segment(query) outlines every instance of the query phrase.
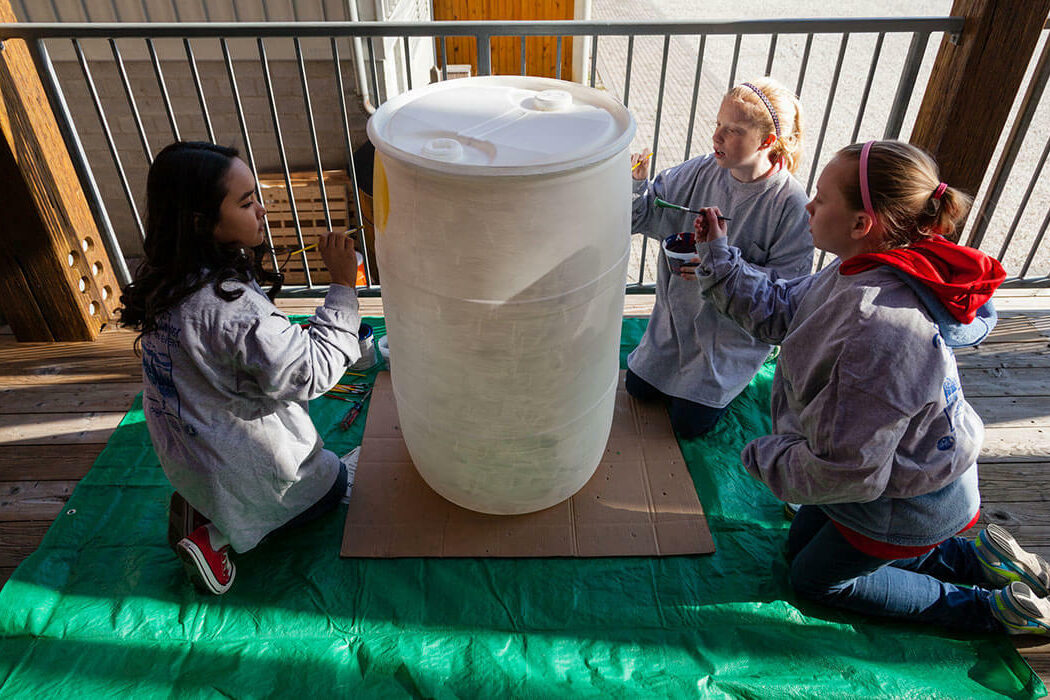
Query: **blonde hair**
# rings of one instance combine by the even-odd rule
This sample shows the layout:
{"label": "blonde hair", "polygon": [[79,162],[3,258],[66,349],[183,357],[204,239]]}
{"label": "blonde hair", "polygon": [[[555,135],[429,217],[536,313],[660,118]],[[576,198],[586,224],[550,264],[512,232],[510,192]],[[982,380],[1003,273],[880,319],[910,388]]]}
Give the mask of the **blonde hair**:
{"label": "blonde hair", "polygon": [[[939,234],[955,242],[961,232],[958,227],[969,211],[972,197],[948,185],[938,197],[934,196],[941,183],[938,167],[933,158],[920,148],[901,141],[873,141],[868,154],[867,165],[868,192],[872,208],[883,232],[880,249],[899,248]],[[840,150],[836,157],[849,159],[857,164],[856,177],[850,179],[842,188],[848,205],[858,210],[865,210],[860,189],[859,161],[864,144],[853,144]]]}
{"label": "blonde hair", "polygon": [[[793,174],[797,173],[803,161],[803,134],[801,105],[797,97],[785,87],[773,78],[763,77],[748,82],[761,91],[771,104],[777,115],[780,134],[769,148],[768,158],[771,164],[781,163]],[[759,96],[750,88],[742,83],[729,90],[724,97],[743,103],[754,124],[765,133],[776,134],[777,130],[769,109]]]}

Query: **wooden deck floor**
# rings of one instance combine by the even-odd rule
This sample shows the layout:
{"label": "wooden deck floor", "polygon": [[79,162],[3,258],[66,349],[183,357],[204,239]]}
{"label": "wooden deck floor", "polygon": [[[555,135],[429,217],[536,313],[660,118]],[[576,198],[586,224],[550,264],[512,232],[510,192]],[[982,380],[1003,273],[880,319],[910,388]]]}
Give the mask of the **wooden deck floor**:
{"label": "wooden deck floor", "polygon": [[[35,549],[79,481],[85,475],[141,387],[140,361],[132,351],[134,332],[107,329],[95,343],[17,343],[8,329],[0,329],[0,584],[7,581],[16,566]],[[996,296],[1001,320],[990,340],[980,347],[957,353],[965,394],[986,422],[986,438],[981,460],[982,520],[1006,525],[1026,547],[1050,559],[1050,290],[1008,290]],[[1023,640],[1017,646],[1040,675],[1050,686],[1050,644]],[[651,297],[628,296],[625,315],[649,315]],[[281,306],[290,312],[312,313],[315,300],[282,300]],[[379,300],[362,300],[362,315],[382,315]]]}

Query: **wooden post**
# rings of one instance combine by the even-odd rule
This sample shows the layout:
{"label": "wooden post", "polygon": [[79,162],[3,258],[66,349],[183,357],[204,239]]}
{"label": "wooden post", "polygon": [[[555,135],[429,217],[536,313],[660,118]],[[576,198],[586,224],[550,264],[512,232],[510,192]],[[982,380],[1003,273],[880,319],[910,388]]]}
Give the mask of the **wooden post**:
{"label": "wooden post", "polygon": [[[0,306],[18,341],[56,341],[93,340],[113,316],[121,292],[89,207],[27,46],[22,41],[8,40],[0,43],[0,191],[4,203],[0,218]],[[0,22],[16,21],[8,0],[0,0]]]}
{"label": "wooden post", "polygon": [[966,17],[965,27],[960,35],[943,38],[917,117],[911,138],[912,143],[930,152],[939,162],[942,180],[975,196],[981,184],[1050,10],[1050,0],[955,0],[950,15]]}

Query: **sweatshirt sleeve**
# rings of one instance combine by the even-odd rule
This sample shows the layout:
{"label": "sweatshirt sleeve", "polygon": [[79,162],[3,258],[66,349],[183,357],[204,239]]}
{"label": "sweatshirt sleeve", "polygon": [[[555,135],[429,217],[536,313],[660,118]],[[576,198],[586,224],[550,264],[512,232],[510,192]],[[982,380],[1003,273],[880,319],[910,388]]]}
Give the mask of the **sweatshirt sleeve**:
{"label": "sweatshirt sleeve", "polygon": [[655,207],[656,197],[671,202],[684,202],[691,201],[690,194],[697,178],[700,158],[695,158],[659,172],[653,180],[632,181],[633,194],[632,209],[632,233],[640,233],[652,238],[658,239],[677,231],[667,230],[673,219],[669,221],[667,217],[687,217],[690,224],[680,230],[691,230],[692,214],[684,215],[676,211]]}
{"label": "sweatshirt sleeve", "polygon": [[877,396],[857,389],[842,381],[832,381],[802,410],[800,417],[801,432],[769,435],[750,442],[741,453],[742,462],[751,474],[765,483],[779,499],[805,504],[860,503],[873,501],[883,494],[891,477],[896,450],[911,421],[911,417]]}
{"label": "sweatshirt sleeve", "polygon": [[729,246],[725,238],[719,238],[712,241],[698,244],[697,251],[701,261],[696,272],[702,292],[712,300],[719,311],[733,319],[756,339],[771,344],[779,344],[785,336],[793,318],[799,302],[808,290],[813,279],[809,275],[789,280],[781,279],[774,280],[761,269],[745,261],[736,247]]}
{"label": "sweatshirt sleeve", "polygon": [[660,173],[655,180],[632,180],[632,216],[631,233],[640,233],[651,236],[656,225],[657,213],[652,203],[658,195],[656,193],[657,183],[664,173]]}
{"label": "sweatshirt sleeve", "polygon": [[344,374],[347,366],[361,357],[357,334],[361,322],[355,289],[332,283],[323,303],[305,326],[294,325],[282,314],[276,312],[257,316],[242,329],[238,360],[242,370],[252,377],[262,395],[279,400],[308,400],[321,395],[332,388]]}

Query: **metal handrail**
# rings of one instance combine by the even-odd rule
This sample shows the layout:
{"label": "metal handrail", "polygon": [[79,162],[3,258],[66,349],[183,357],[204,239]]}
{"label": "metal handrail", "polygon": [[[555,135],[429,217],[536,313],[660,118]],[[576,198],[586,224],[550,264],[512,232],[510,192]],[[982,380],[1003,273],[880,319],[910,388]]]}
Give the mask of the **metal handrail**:
{"label": "metal handrail", "polygon": [[715,21],[699,22],[687,20],[652,22],[577,20],[563,21],[446,21],[426,23],[409,22],[247,22],[229,23],[207,22],[175,23],[0,23],[0,39],[17,38],[29,40],[55,38],[205,38],[336,37],[549,36],[703,35],[843,33],[848,32],[961,32],[964,24],[962,17],[905,17],[901,18],[812,18]]}

